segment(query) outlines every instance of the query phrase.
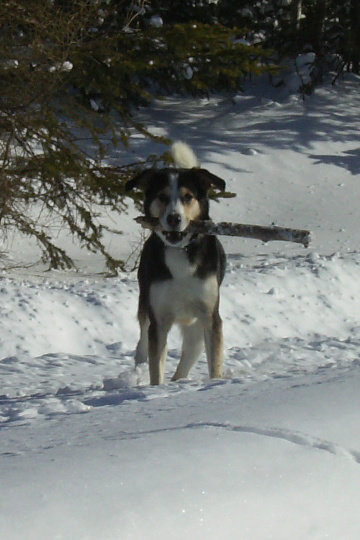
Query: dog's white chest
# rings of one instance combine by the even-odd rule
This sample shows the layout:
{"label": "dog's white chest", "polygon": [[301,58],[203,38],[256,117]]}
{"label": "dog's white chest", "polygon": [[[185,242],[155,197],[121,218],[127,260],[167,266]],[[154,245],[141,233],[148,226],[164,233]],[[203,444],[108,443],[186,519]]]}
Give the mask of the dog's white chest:
{"label": "dog's white chest", "polygon": [[186,254],[182,250],[172,249],[168,249],[165,256],[165,261],[173,279],[152,283],[150,291],[150,302],[153,310],[157,317],[161,319],[168,319],[173,322],[178,322],[182,324],[190,324],[200,317],[206,317],[214,309],[218,296],[218,286],[215,274],[205,279],[201,279],[194,275],[196,269],[196,265],[191,265]]}
{"label": "dog's white chest", "polygon": [[165,252],[165,262],[170,272],[174,279],[181,279],[188,278],[193,275],[196,269],[195,265],[191,265],[189,260],[185,251],[181,249],[171,248],[167,248]]}

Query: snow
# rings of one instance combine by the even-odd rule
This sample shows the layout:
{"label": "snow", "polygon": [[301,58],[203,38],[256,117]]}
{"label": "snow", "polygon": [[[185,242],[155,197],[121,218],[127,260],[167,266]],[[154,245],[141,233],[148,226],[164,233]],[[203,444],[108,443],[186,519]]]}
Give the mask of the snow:
{"label": "snow", "polygon": [[149,24],[154,27],[159,28],[163,26],[163,22],[162,18],[158,15],[153,15],[149,20]]}
{"label": "snow", "polygon": [[73,65],[70,61],[66,61],[62,63],[57,63],[57,64],[50,67],[49,70],[52,73],[58,71],[63,71],[68,72],[72,70],[73,69]]}
{"label": "snow", "polygon": [[[309,250],[289,243],[223,238],[229,261],[219,306],[224,323],[225,349],[224,379],[209,381],[205,357],[193,368],[191,379],[169,382],[180,355],[177,329],[170,334],[166,384],[150,387],[147,368],[134,368],[133,359],[138,333],[136,314],[138,288],[134,271],[105,279],[101,257],[78,250],[63,233],[58,235],[77,260],[79,272],[45,272],[32,245],[19,237],[1,247],[3,271],[0,281],[0,532],[4,540],[78,540],[197,539],[356,540],[360,534],[358,514],[360,482],[359,371],[360,327],[360,254],[358,247],[360,176],[358,113],[360,102],[358,76],[348,76],[335,87],[325,84],[304,101],[283,89],[271,90],[249,86],[244,95],[212,97],[208,100],[168,98],[137,114],[157,132],[190,143],[204,166],[225,179],[237,197],[212,204],[213,219],[311,229],[314,238]],[[138,213],[131,207],[118,224],[125,234],[108,242],[124,259],[140,245],[141,234],[132,218]],[[130,151],[135,159],[154,151],[154,143],[134,136]],[[125,150],[109,157],[109,164],[126,157]]]}

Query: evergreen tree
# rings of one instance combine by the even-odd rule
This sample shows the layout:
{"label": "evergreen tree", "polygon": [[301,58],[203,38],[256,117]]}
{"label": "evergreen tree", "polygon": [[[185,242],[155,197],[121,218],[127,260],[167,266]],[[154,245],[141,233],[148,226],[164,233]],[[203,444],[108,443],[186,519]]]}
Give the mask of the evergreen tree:
{"label": "evergreen tree", "polygon": [[[154,95],[169,92],[203,94],[211,91],[237,88],[247,74],[265,69],[266,54],[259,48],[245,46],[236,42],[233,31],[208,19],[206,23],[169,21],[163,24],[145,0],[126,2],[118,0],[1,0],[0,9],[0,220],[2,235],[14,227],[24,234],[34,236],[42,248],[44,260],[52,267],[71,267],[72,262],[66,253],[56,245],[47,226],[47,219],[55,217],[88,249],[102,251],[110,269],[114,270],[121,265],[107,250],[102,240],[104,226],[94,209],[101,204],[119,212],[125,209],[124,183],[134,171],[134,165],[122,163],[115,169],[104,164],[104,138],[114,144],[127,144],[130,133],[136,130],[150,137],[145,127],[135,122],[132,113],[134,107],[150,102]],[[83,138],[88,137],[92,147],[90,155],[86,150]]]}

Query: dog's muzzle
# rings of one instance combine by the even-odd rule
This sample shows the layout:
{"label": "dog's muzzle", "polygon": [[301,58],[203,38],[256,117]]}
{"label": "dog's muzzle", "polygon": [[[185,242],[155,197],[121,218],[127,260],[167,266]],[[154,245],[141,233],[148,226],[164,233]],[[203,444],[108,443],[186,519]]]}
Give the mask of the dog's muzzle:
{"label": "dog's muzzle", "polygon": [[188,243],[190,235],[188,231],[187,232],[187,227],[182,218],[178,213],[172,212],[165,217],[163,224],[163,229],[160,234],[166,244],[170,246],[183,248]]}
{"label": "dog's muzzle", "polygon": [[186,230],[184,231],[167,231],[163,230],[162,233],[168,243],[171,244],[175,246],[178,244],[182,243],[188,235],[189,234]]}

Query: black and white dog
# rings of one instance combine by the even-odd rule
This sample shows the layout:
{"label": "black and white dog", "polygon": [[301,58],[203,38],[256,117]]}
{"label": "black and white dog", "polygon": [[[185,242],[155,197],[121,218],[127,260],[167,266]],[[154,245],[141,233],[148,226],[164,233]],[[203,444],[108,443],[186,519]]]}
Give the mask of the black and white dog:
{"label": "black and white dog", "polygon": [[222,321],[219,314],[219,288],[224,276],[226,260],[222,246],[215,236],[188,233],[187,228],[190,220],[209,220],[208,190],[212,187],[222,190],[226,189],[224,180],[201,168],[192,150],[185,143],[177,142],[171,147],[176,168],[152,169],[145,170],[127,183],[126,189],[141,188],[144,192],[144,204],[145,216],[159,219],[162,230],[153,232],[144,244],[138,274],[140,292],[138,312],[140,327],[140,339],[137,346],[135,360],[136,366],[149,360],[150,384],[163,384],[167,349],[167,335],[173,324],[180,324],[183,336],[182,356],[172,380],[185,378],[205,347],[210,377],[219,379],[222,375],[223,348]]}

